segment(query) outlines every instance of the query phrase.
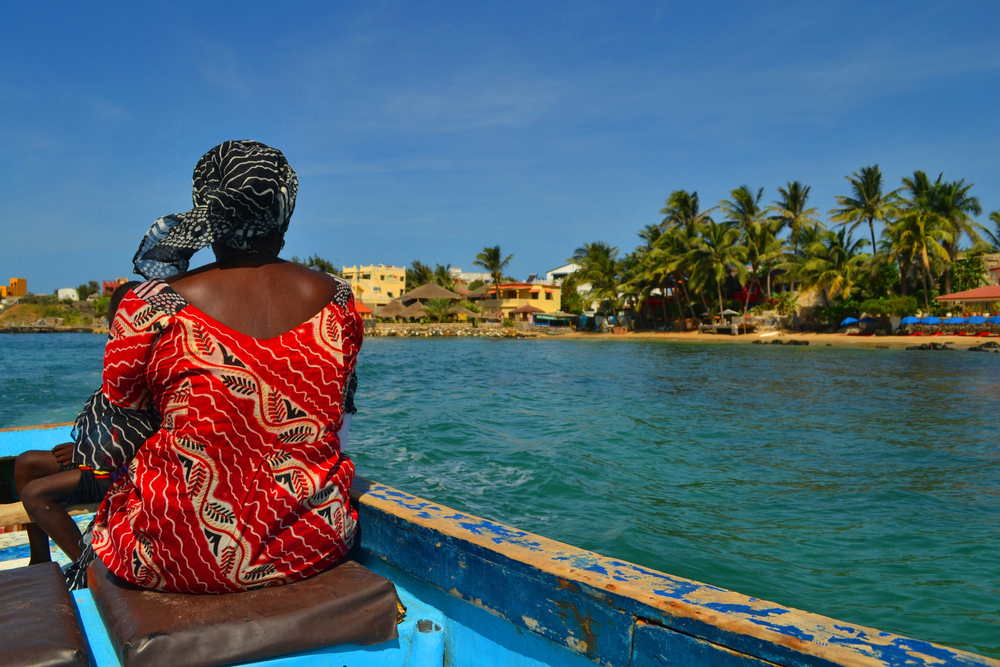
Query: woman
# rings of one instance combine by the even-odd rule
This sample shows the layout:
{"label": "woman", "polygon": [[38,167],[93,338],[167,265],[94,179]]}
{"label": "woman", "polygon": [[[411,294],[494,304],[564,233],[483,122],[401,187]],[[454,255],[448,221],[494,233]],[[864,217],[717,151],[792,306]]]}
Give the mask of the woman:
{"label": "woman", "polygon": [[[232,140],[213,149],[200,160],[194,171],[194,210],[158,219],[144,238],[134,259],[136,270],[150,280],[127,294],[120,304],[105,353],[102,419],[126,423],[125,416],[156,411],[163,424],[152,436],[118,427],[114,437],[146,440],[124,474],[110,489],[95,518],[91,549],[115,575],[142,587],[189,593],[224,593],[297,581],[323,571],[343,558],[352,543],[357,517],[348,495],[354,472],[353,464],[340,450],[340,431],[363,328],[347,283],[277,258],[296,201],[297,177],[280,152],[256,142]],[[187,273],[189,257],[211,244],[217,262]]]}

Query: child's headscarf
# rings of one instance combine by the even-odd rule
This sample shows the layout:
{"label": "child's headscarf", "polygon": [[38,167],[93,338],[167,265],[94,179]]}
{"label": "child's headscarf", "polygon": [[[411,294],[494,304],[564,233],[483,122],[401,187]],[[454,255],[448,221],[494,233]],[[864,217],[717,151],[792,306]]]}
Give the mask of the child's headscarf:
{"label": "child's headscarf", "polygon": [[267,235],[275,230],[286,231],[294,208],[298,184],[297,176],[280,151],[254,141],[228,141],[207,152],[196,165],[193,176],[193,209],[189,212],[169,215],[158,219],[145,235],[133,260],[135,272],[148,279],[168,277],[187,270],[190,257],[198,250],[219,241],[230,247],[247,250],[256,237]]}

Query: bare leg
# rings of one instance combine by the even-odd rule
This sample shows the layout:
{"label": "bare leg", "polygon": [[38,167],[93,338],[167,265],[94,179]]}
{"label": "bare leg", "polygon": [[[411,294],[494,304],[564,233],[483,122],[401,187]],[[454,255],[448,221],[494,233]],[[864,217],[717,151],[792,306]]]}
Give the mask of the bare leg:
{"label": "bare leg", "polygon": [[[27,451],[18,456],[15,463],[14,478],[18,498],[22,498],[23,488],[30,482],[36,479],[57,473],[61,467],[53,454],[47,451]],[[29,539],[30,559],[29,564],[34,565],[51,561],[48,535],[38,526],[34,524],[27,524],[26,529]]]}
{"label": "bare leg", "polygon": [[61,504],[70,500],[80,479],[81,472],[78,468],[33,480],[26,484],[20,494],[21,500],[28,514],[39,528],[51,538],[70,559],[76,560],[81,552],[80,544],[81,533],[75,522]]}

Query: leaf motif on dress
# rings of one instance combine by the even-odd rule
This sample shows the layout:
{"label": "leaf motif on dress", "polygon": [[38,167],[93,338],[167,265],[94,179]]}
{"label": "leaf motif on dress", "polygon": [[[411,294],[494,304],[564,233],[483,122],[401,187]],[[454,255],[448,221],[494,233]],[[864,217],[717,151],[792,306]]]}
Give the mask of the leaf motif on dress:
{"label": "leaf motif on dress", "polygon": [[224,385],[234,393],[245,396],[249,396],[255,393],[257,389],[257,385],[253,381],[246,377],[241,375],[236,375],[222,374],[221,379]]}

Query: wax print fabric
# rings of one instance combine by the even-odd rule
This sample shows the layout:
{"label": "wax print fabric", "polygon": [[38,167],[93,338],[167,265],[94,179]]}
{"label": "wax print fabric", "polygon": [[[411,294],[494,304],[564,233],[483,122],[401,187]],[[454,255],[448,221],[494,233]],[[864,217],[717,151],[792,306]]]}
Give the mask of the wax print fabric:
{"label": "wax print fabric", "polygon": [[212,149],[199,160],[193,174],[193,209],[188,212],[169,215],[159,218],[145,235],[133,259],[136,273],[148,278],[165,278],[186,271],[191,257],[197,251],[218,241],[231,248],[248,249],[255,238],[277,231],[285,232],[294,209],[298,185],[297,176],[280,151],[255,141],[227,141]]}
{"label": "wax print fabric", "polygon": [[195,594],[233,592],[297,581],[321,572],[342,559],[352,544],[357,518],[348,496],[354,473],[353,463],[341,451],[337,433],[343,421],[345,394],[363,338],[363,326],[346,283],[331,303],[305,323],[275,338],[260,341],[230,329],[187,303],[163,281],[153,280],[128,293],[119,306],[106,350],[103,395],[122,410],[157,410],[163,426],[145,441],[97,510],[90,548],[115,575],[142,587]]}

